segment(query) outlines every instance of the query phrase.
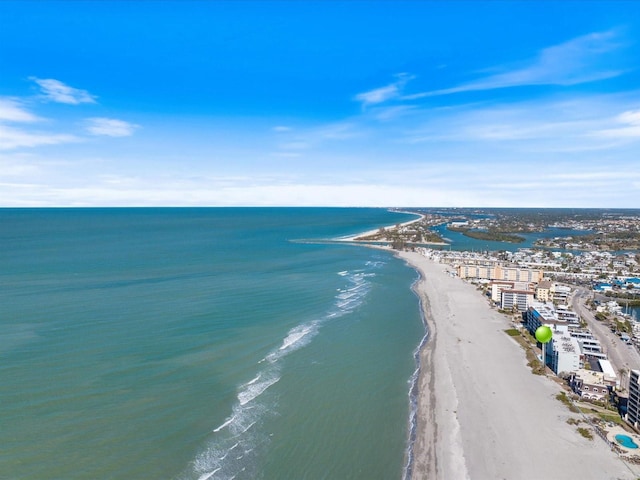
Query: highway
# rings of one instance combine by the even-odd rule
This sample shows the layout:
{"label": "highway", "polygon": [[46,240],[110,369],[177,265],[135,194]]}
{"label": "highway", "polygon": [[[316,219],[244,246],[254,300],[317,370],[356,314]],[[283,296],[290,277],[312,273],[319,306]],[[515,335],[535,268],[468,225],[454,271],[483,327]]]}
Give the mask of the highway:
{"label": "highway", "polygon": [[581,287],[575,287],[575,291],[572,293],[571,304],[574,311],[579,314],[582,319],[586,321],[593,335],[599,340],[613,367],[620,377],[620,384],[622,388],[627,388],[627,374],[621,375],[618,373],[623,368],[628,371],[630,369],[640,369],[640,355],[635,346],[626,344],[616,334],[612,333],[607,325],[595,319],[594,313],[587,308],[585,303],[591,295],[591,291]]}

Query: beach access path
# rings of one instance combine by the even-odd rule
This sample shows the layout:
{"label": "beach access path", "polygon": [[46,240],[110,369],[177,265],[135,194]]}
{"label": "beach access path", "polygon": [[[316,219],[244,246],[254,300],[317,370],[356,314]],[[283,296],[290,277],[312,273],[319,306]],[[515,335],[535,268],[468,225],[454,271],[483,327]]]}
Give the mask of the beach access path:
{"label": "beach access path", "polygon": [[547,377],[533,375],[527,366],[524,351],[504,330],[511,327],[507,318],[490,307],[486,299],[471,285],[447,273],[447,266],[436,263],[416,252],[399,252],[399,257],[418,270],[422,278],[415,287],[421,301],[430,332],[428,340],[420,353],[421,365],[418,387],[417,435],[413,450],[412,478],[434,480],[496,480],[579,479],[583,480],[636,479],[640,476],[640,467],[624,464],[597,435],[591,441],[577,433],[577,426],[565,423],[569,417],[581,419],[554,397],[562,388]]}

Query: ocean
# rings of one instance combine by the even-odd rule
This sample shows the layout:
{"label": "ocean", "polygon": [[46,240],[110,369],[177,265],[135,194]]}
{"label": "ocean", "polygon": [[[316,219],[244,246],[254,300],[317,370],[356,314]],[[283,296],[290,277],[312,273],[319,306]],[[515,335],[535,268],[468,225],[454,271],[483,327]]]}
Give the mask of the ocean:
{"label": "ocean", "polygon": [[387,252],[327,240],[408,220],[413,216],[381,209],[269,208],[126,208],[122,209],[2,209],[0,217],[0,479],[48,479],[401,479],[405,473],[409,431],[411,381],[416,369],[414,354],[425,334],[417,298],[410,289],[418,274]]}

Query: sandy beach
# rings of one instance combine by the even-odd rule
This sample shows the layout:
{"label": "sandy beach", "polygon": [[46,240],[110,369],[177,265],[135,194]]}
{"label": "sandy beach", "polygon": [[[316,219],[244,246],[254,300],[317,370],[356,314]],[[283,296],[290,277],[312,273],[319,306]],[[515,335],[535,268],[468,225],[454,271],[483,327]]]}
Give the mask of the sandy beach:
{"label": "sandy beach", "polygon": [[[347,242],[354,241],[359,238],[368,236],[376,234],[380,229],[375,229],[339,238],[338,241],[343,241]],[[410,225],[419,221],[423,219],[425,215],[415,212],[398,211],[398,213],[405,213],[415,215],[418,217],[405,222],[398,224],[402,227]],[[391,228],[395,227],[395,225],[392,225],[385,228]]]}
{"label": "sandy beach", "polygon": [[575,426],[565,423],[569,417],[580,418],[554,397],[562,389],[551,380],[531,373],[521,347],[503,331],[509,327],[508,319],[491,308],[473,286],[447,273],[446,266],[434,262],[418,253],[403,252],[398,255],[421,273],[422,278],[416,285],[430,333],[429,338],[420,354],[421,362],[417,419],[417,436],[414,446],[413,479],[476,480],[580,479],[584,480],[633,479],[640,477],[640,467],[624,464],[598,436],[589,441],[578,433]]}

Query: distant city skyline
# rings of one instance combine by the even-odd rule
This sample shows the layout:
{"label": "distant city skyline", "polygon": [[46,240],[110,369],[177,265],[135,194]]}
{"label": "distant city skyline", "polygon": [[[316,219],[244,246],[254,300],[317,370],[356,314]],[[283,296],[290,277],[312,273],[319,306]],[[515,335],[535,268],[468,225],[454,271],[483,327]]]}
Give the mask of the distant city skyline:
{"label": "distant city skyline", "polygon": [[0,2],[0,207],[79,206],[206,206],[547,207],[640,208],[640,2],[616,1],[362,1],[100,1]]}

